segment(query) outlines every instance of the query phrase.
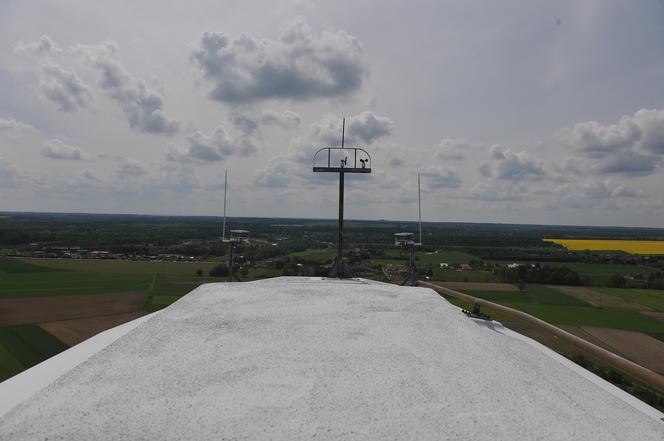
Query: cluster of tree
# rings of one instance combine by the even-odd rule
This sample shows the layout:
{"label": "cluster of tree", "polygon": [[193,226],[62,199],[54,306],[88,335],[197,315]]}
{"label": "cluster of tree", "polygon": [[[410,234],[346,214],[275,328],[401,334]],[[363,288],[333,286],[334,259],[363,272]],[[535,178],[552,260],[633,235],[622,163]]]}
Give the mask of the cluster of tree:
{"label": "cluster of tree", "polygon": [[647,288],[653,289],[664,290],[664,272],[654,272],[649,275],[647,282]]}
{"label": "cluster of tree", "polygon": [[567,267],[554,267],[545,265],[533,264],[521,265],[515,268],[509,268],[505,267],[496,269],[495,273],[501,278],[503,282],[516,284],[523,283],[551,284],[556,285],[582,285],[583,281],[577,272]]}
{"label": "cluster of tree", "polygon": [[563,249],[552,247],[543,248],[539,247],[532,247],[528,248],[522,247],[471,247],[464,250],[470,254],[475,255],[484,260],[521,261],[535,260],[545,262],[572,262],[579,261],[581,258]]}

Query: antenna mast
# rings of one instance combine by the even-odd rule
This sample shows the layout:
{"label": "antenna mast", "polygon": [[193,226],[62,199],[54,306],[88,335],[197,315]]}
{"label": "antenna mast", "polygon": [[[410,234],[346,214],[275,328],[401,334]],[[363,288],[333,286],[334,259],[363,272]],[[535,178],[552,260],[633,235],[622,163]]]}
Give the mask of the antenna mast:
{"label": "antenna mast", "polygon": [[224,187],[224,192],[223,213],[223,222],[222,241],[226,242],[225,241],[225,235],[226,215],[226,205],[227,185],[227,170],[225,170]]}
{"label": "antenna mast", "polygon": [[418,204],[419,224],[419,243],[421,246],[422,242],[422,227],[421,206],[421,201],[420,180],[420,174],[418,171]]}
{"label": "antenna mast", "polygon": [[[343,229],[344,209],[344,178],[346,173],[371,173],[371,158],[367,151],[362,148],[354,147],[345,150],[345,117],[342,121],[342,128],[341,147],[324,147],[320,149],[314,154],[313,163],[313,172],[330,172],[339,174],[339,216],[337,234],[338,241],[337,248],[337,256],[332,269],[330,273],[330,277],[347,278],[353,277],[347,263],[343,259],[343,245],[344,233]],[[323,162],[327,156],[327,163]]]}
{"label": "antenna mast", "polygon": [[342,121],[342,139],[341,146],[342,150],[344,148],[345,138],[345,116]]}

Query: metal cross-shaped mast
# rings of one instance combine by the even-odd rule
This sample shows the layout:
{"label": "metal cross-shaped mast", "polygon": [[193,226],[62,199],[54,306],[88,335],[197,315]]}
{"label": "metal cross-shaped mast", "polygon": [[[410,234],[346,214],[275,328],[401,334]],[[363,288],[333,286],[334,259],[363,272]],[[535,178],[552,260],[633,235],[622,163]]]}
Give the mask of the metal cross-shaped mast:
{"label": "metal cross-shaped mast", "polygon": [[[371,159],[369,154],[363,148],[345,148],[345,117],[342,122],[342,135],[340,148],[326,147],[319,149],[314,156],[313,163],[313,172],[333,172],[339,174],[339,207],[337,256],[329,277],[348,278],[352,276],[350,270],[347,265],[343,260],[343,240],[344,236],[343,227],[344,205],[344,177],[346,173],[371,173]],[[348,164],[349,153],[353,160],[351,165]]]}

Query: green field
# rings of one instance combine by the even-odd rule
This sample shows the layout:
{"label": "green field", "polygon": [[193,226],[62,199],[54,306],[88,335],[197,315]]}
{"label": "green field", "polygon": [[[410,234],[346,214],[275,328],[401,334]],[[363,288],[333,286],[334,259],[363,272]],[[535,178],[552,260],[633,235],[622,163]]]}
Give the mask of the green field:
{"label": "green field", "polygon": [[203,262],[135,261],[92,259],[79,260],[73,259],[27,259],[21,261],[42,267],[65,270],[86,271],[102,273],[145,274],[190,275],[195,276],[197,269],[201,269],[205,275],[219,262]]}
{"label": "green field", "polygon": [[577,262],[547,262],[542,265],[566,267],[578,273],[582,278],[586,277],[596,284],[606,284],[613,275],[618,274],[625,276],[635,273],[639,273],[647,277],[650,274],[657,271],[657,269],[644,266],[636,265],[608,264],[601,264]]}
{"label": "green field", "polygon": [[0,258],[0,274],[14,274],[27,273],[46,272],[53,271],[52,269],[41,266],[35,265],[18,259]]}
{"label": "green field", "polygon": [[498,278],[487,271],[478,271],[474,270],[466,271],[458,271],[435,268],[433,268],[433,280],[442,281],[448,281],[461,282],[465,281],[470,282],[495,282],[500,280]]}
{"label": "green field", "polygon": [[336,249],[312,249],[308,250],[296,252],[289,254],[289,256],[294,257],[300,257],[305,259],[322,263],[329,260],[333,260],[336,256]]}
{"label": "green field", "polygon": [[[470,295],[520,310],[553,324],[560,325],[591,326],[603,327],[644,332],[659,338],[664,332],[664,322],[644,315],[635,310],[625,309],[598,308],[572,296],[564,293],[553,287],[541,285],[528,285],[524,290],[513,292],[500,292],[469,290],[460,290]],[[664,307],[664,292],[652,290],[597,288],[592,289],[640,303],[655,309]]]}
{"label": "green field", "polygon": [[644,332],[650,334],[664,333],[664,322],[645,316],[635,311],[611,309],[603,309],[588,307],[545,305],[529,303],[515,303],[506,305],[523,311],[550,323],[561,325],[593,326]]}
{"label": "green field", "polygon": [[[478,257],[464,252],[452,249],[446,250],[438,250],[438,252],[424,252],[416,250],[417,263],[421,266],[427,266],[430,264],[435,267],[439,267],[441,263],[455,264],[462,263],[468,263],[472,260],[480,260]],[[404,258],[400,256],[401,250],[397,247],[385,249],[385,258],[389,260],[395,259],[398,260],[403,261]]]}
{"label": "green field", "polygon": [[10,377],[47,359],[66,349],[66,345],[36,325],[20,325],[0,328],[0,381]]}
{"label": "green field", "polygon": [[552,305],[575,306],[588,307],[592,306],[581,300],[563,293],[553,288],[541,285],[528,285],[525,290],[510,292],[497,292],[485,291],[463,290],[463,291],[473,296],[498,303],[528,303],[546,305]]}
{"label": "green field", "polygon": [[621,298],[629,302],[633,302],[653,309],[660,312],[664,312],[664,291],[649,289],[629,289],[615,288],[595,287],[593,290]]}
{"label": "green field", "polygon": [[[200,268],[206,275],[214,263],[157,262],[114,261],[110,260],[0,259],[0,299],[9,298],[58,296],[132,292],[150,292],[151,296],[146,300],[145,309],[151,311],[162,309],[203,283],[225,281],[226,279],[195,276],[195,271]],[[17,326],[0,327],[0,382],[66,349],[66,345],[36,325],[21,325]]]}
{"label": "green field", "polygon": [[79,271],[50,271],[52,272],[26,273],[5,274],[0,279],[0,298],[34,297],[76,295],[122,292],[147,291],[151,279],[151,275],[129,274],[110,274]]}

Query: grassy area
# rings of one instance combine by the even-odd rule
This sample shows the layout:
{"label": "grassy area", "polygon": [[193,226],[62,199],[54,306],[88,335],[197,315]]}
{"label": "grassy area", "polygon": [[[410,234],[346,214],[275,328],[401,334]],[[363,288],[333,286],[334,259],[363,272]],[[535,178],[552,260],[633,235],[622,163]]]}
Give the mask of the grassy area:
{"label": "grassy area", "polygon": [[21,325],[0,328],[0,382],[53,356],[67,348],[67,346],[47,332],[35,325]]}
{"label": "grassy area", "polygon": [[[477,271],[473,270],[467,271],[458,271],[435,268],[433,268],[433,276],[432,280],[441,281],[448,281],[461,282],[465,281],[470,282],[496,282],[500,280],[488,271]],[[426,268],[425,266],[420,268]]]}
{"label": "grassy area", "polygon": [[[418,265],[431,265],[439,268],[440,263],[456,264],[461,263],[467,263],[473,260],[480,260],[478,257],[464,252],[452,249],[447,250],[440,250],[436,253],[432,252],[424,252],[418,251],[416,253]],[[401,250],[397,247],[385,249],[385,258],[389,260],[393,259],[404,261],[400,254]]]}
{"label": "grassy area", "polygon": [[201,269],[206,274],[218,263],[214,262],[181,262],[137,261],[110,260],[98,259],[86,259],[82,260],[72,259],[27,259],[20,259],[24,262],[43,267],[55,269],[61,269],[102,273],[145,274],[192,275],[196,274],[197,269]]}
{"label": "grassy area", "polygon": [[54,271],[50,272],[5,274],[0,278],[0,298],[56,296],[94,294],[120,292],[147,291],[152,276],[145,274],[111,274],[76,271]]}
{"label": "grassy area", "polygon": [[[574,262],[542,262],[543,265],[559,267],[566,267],[578,273],[583,278],[589,278],[593,284],[606,284],[613,275],[618,274],[625,276],[635,273],[639,273],[647,276],[653,272],[659,271],[657,269],[645,266],[637,265],[610,264]],[[492,261],[504,265],[505,262]],[[518,262],[521,263],[535,263],[533,262]]]}
{"label": "grassy area", "polygon": [[593,290],[621,298],[626,301],[637,303],[660,312],[664,312],[664,291],[648,289],[633,289],[613,288],[595,287]]}
{"label": "grassy area", "polygon": [[54,269],[48,268],[41,266],[36,265],[29,263],[16,259],[4,258],[0,258],[0,274],[16,274],[29,273],[44,272],[57,271]]}
{"label": "grassy area", "polygon": [[312,249],[308,250],[296,252],[289,254],[289,256],[294,257],[299,257],[318,262],[322,263],[329,260],[333,260],[336,256],[336,249]]}
{"label": "grassy area", "polygon": [[[466,290],[462,291],[476,297],[491,301],[520,310],[553,324],[560,325],[593,326],[644,332],[656,336],[664,332],[664,322],[645,316],[634,310],[602,308],[594,307],[582,300],[566,294],[553,287],[538,285],[528,285],[524,290],[516,292],[501,292]],[[617,295],[624,298],[638,296],[638,291],[647,291],[640,296],[656,304],[660,301],[664,301],[664,292],[659,292],[652,290],[639,290],[600,288],[611,295]]]}
{"label": "grassy area", "polygon": [[473,290],[462,290],[464,292],[479,298],[499,303],[529,303],[549,305],[555,305],[578,306],[589,307],[590,305],[582,300],[576,298],[563,293],[555,289],[540,285],[528,285],[525,290],[510,292],[475,291]]}
{"label": "grassy area", "polygon": [[635,311],[612,309],[602,309],[591,307],[584,307],[536,304],[530,303],[515,303],[506,305],[523,311],[541,319],[554,324],[563,325],[592,326],[636,331],[654,334],[664,332],[664,322],[645,316]]}

